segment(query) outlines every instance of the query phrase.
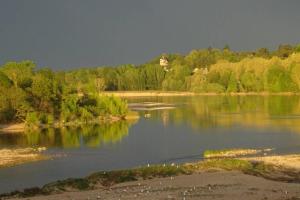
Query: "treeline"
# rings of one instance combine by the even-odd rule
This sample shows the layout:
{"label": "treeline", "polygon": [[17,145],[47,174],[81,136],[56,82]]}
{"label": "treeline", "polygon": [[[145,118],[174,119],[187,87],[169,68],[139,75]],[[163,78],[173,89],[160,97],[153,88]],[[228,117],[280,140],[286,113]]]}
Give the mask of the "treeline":
{"label": "treeline", "polygon": [[130,90],[134,91],[155,90],[178,91],[211,92],[262,92],[260,91],[274,92],[297,91],[299,87],[295,78],[295,74],[297,70],[297,53],[300,52],[300,46],[280,45],[277,50],[271,52],[265,48],[261,48],[254,52],[237,52],[233,51],[227,46],[222,49],[212,49],[212,48],[197,50],[193,50],[185,56],[176,54],[165,55],[169,63],[167,72],[159,63],[160,56],[147,63],[138,66],[130,65],[124,65],[113,67],[105,67],[85,68],[74,70],[64,73],[66,78],[69,83],[76,84],[80,90],[85,91],[93,90],[98,92],[105,91],[125,91]]}
{"label": "treeline", "polygon": [[81,90],[79,85],[75,82],[68,82],[65,72],[54,73],[51,69],[44,69],[36,70],[34,62],[28,61],[22,62],[9,62],[0,67],[0,123],[21,122],[25,122],[29,125],[51,125],[55,123],[63,123],[86,122],[107,118],[112,116],[121,118],[125,116],[127,112],[127,106],[126,102],[118,98],[114,97],[101,96],[97,93],[93,93],[93,88],[88,92]]}
{"label": "treeline", "polygon": [[160,64],[160,56],[147,63],[138,66],[130,65],[124,65],[113,67],[106,66],[90,68],[84,68],[68,71],[59,71],[55,72],[50,69],[45,68],[37,70],[34,63],[30,61],[16,62],[9,62],[0,67],[0,124],[15,121],[24,121],[32,124],[36,123],[51,124],[58,120],[63,123],[72,122],[76,120],[87,121],[100,116],[124,116],[127,111],[127,104],[118,98],[98,96],[101,91],[123,91],[132,90],[136,91],[153,90],[180,91],[211,92],[298,92],[300,87],[300,46],[280,45],[277,50],[271,52],[264,47],[254,52],[234,52],[227,46],[222,49],[216,49],[210,48],[198,50],[193,50],[187,55],[170,54],[165,56],[168,60],[167,71]]}

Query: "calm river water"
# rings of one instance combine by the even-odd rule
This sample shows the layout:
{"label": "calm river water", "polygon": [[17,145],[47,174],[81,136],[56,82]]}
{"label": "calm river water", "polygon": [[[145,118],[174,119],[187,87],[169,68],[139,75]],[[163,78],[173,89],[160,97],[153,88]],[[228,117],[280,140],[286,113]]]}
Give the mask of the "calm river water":
{"label": "calm river water", "polygon": [[274,148],[276,153],[300,153],[300,96],[272,96],[268,97],[256,96],[237,96],[233,97],[219,96],[203,96],[201,97],[169,97],[131,98],[128,102],[160,102],[174,104],[176,108],[171,110],[139,111],[141,118],[135,122],[119,122],[111,124],[56,130],[52,129],[24,134],[0,134],[0,148],[47,147],[46,153],[54,155],[54,159],[20,165],[18,166],[0,169],[0,193],[35,186],[39,186],[54,181],[71,177],[82,177],[97,171],[130,168],[149,164],[168,163],[178,163],[198,160],[202,158],[203,151],[209,149],[240,148]]}

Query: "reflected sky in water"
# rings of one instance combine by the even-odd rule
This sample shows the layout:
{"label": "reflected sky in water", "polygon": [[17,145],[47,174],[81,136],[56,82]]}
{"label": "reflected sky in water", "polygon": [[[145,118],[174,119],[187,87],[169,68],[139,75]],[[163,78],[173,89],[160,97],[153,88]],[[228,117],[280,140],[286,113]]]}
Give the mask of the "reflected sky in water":
{"label": "reflected sky in water", "polygon": [[[0,148],[18,148],[36,146],[44,146],[48,148],[47,153],[60,156],[51,160],[25,164],[13,167],[0,169],[0,192],[4,192],[31,186],[38,186],[53,181],[70,177],[82,177],[96,171],[119,169],[151,164],[194,161],[201,159],[203,151],[207,149],[242,148],[275,148],[275,153],[291,153],[300,152],[300,98],[296,96],[273,96],[269,97],[255,96],[232,97],[220,96],[204,96],[200,97],[157,97],[128,99],[128,102],[163,102],[177,105],[175,110],[139,111],[141,118],[136,122],[122,122],[73,128],[52,129],[21,134],[8,134],[0,135]],[[144,118],[145,114],[150,114],[150,118]]]}

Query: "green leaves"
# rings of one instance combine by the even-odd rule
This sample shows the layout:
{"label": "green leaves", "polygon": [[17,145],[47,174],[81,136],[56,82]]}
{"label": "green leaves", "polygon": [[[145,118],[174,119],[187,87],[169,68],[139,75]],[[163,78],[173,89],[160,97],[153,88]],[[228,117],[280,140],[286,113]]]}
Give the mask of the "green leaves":
{"label": "green leaves", "polygon": [[266,75],[266,79],[268,90],[271,92],[293,92],[298,91],[298,87],[297,87],[296,83],[294,83],[291,77],[289,72],[285,70],[282,66],[276,65],[272,65],[268,70]]}
{"label": "green leaves", "polygon": [[13,83],[4,73],[0,71],[0,87],[3,87],[8,88],[12,86],[13,84]]}
{"label": "green leaves", "polygon": [[32,78],[34,67],[35,69],[35,64],[31,61],[24,61],[20,62],[9,62],[4,65],[1,69],[2,72],[6,74],[6,75],[14,84],[17,87],[26,88],[24,87],[30,86],[30,78]]}
{"label": "green leaves", "polygon": [[127,115],[128,109],[127,102],[123,100],[118,97],[110,96],[99,96],[101,97],[97,98],[97,104],[99,107],[101,113],[103,114],[115,116],[121,117],[125,117],[126,113]]}

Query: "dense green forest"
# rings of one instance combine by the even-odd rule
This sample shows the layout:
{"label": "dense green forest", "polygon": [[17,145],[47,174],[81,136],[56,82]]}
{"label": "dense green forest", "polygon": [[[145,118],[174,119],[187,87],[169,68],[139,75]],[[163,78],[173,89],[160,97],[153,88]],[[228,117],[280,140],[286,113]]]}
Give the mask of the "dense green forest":
{"label": "dense green forest", "polygon": [[169,60],[166,68],[160,66],[160,56],[142,65],[105,66],[89,68],[85,67],[69,71],[53,71],[49,68],[37,69],[33,61],[9,62],[0,67],[0,123],[6,123],[20,121],[24,121],[30,124],[40,123],[45,124],[51,124],[57,121],[64,123],[77,121],[87,121],[104,116],[124,116],[128,110],[126,102],[118,98],[98,95],[103,91],[124,91],[131,90],[135,91],[152,90],[180,91],[228,93],[233,92],[298,92],[300,88],[300,46],[280,45],[276,51],[270,51],[266,48],[261,48],[253,52],[239,52],[231,51],[227,45],[222,49],[216,49],[210,48],[192,51],[186,55],[173,54],[163,55]]}

